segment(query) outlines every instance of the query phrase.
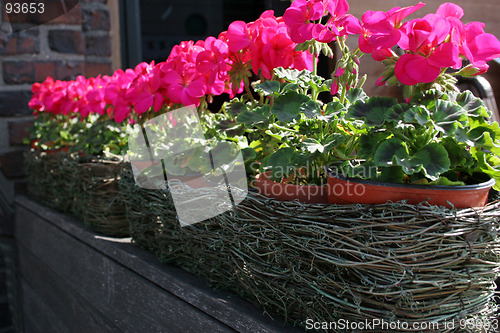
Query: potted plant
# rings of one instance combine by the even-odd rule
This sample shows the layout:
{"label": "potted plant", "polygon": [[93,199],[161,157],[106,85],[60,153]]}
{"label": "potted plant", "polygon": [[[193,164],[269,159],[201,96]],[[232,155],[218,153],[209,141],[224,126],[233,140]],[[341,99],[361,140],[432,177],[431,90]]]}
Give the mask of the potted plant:
{"label": "potted plant", "polygon": [[[429,199],[429,203],[460,208],[486,205],[489,188],[500,189],[500,149],[500,129],[498,124],[489,121],[490,114],[483,102],[469,92],[459,93],[455,85],[457,75],[470,76],[487,71],[487,61],[500,56],[500,43],[494,36],[484,32],[482,24],[475,22],[464,25],[460,20],[464,12],[459,6],[448,3],[440,6],[436,13],[402,24],[390,25],[395,20],[390,12],[381,15],[382,19],[374,23],[368,16],[374,13],[364,14],[359,27],[365,32],[360,38],[373,49],[384,50],[387,54],[382,60],[388,68],[379,80],[379,84],[395,84],[404,85],[405,103],[386,97],[373,97],[357,102],[350,107],[345,119],[356,124],[355,134],[358,138],[356,153],[352,160],[330,169],[329,188],[329,202],[338,202],[380,203],[403,200],[415,204]],[[397,36],[384,45],[379,41],[384,39],[369,30],[376,26],[381,27],[385,22],[386,32]],[[399,57],[388,48],[396,44],[405,52]],[[466,59],[471,63],[462,68],[462,59]],[[482,40],[485,44],[480,49],[478,42]],[[374,53],[374,58],[381,56]]]}
{"label": "potted plant", "polygon": [[[330,92],[332,82],[305,70],[284,69],[280,67],[274,70],[274,80],[256,83],[253,88],[259,95],[259,100],[264,102],[254,104],[232,103],[231,108],[238,107],[237,122],[244,127],[248,135],[255,158],[259,161],[255,185],[261,194],[281,200],[296,200],[311,203],[327,203],[325,182],[326,178],[322,167],[333,160],[346,160],[353,150],[353,137],[349,136],[347,125],[342,121],[346,108],[337,100],[326,103],[317,98],[320,92]],[[347,97],[353,101],[363,96],[362,91],[353,89]]]}
{"label": "potted plant", "polygon": [[[296,200],[309,203],[327,203],[326,190],[326,175],[322,167],[334,161],[344,161],[352,154],[354,139],[350,134],[350,124],[343,121],[348,105],[366,96],[360,88],[365,80],[358,80],[358,70],[360,49],[350,52],[345,43],[351,16],[347,14],[348,5],[344,6],[342,0],[336,6],[325,8],[320,4],[316,10],[314,22],[329,17],[331,25],[323,26],[325,31],[317,34],[315,29],[307,39],[295,18],[297,13],[306,10],[308,5],[300,1],[295,1],[287,11],[281,20],[277,20],[278,30],[282,40],[293,46],[306,60],[307,68],[303,69],[299,68],[302,63],[287,64],[285,60],[278,62],[273,71],[268,70],[262,73],[259,80],[250,83],[248,79],[243,80],[246,94],[234,99],[225,108],[236,117],[236,123],[244,128],[249,143],[247,155],[257,162],[249,166],[251,176],[255,176],[255,185],[261,194],[281,200]],[[342,47],[342,57],[338,62],[335,74],[330,80],[317,75],[317,60],[320,53],[330,57],[334,55],[328,44],[336,39]],[[228,42],[242,39],[246,36],[240,32],[245,28],[252,32],[255,22],[245,26],[241,23],[233,23],[228,30]],[[251,41],[249,45],[238,52],[253,51]],[[293,52],[292,48],[284,48],[282,52],[289,51],[288,59]],[[249,39],[258,42],[258,37]]]}

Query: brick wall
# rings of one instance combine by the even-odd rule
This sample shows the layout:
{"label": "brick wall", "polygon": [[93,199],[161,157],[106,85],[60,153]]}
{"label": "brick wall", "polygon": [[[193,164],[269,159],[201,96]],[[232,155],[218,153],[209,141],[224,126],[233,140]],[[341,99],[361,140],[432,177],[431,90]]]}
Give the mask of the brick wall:
{"label": "brick wall", "polygon": [[32,83],[42,81],[48,76],[63,80],[74,79],[77,75],[94,76],[101,74],[110,74],[118,65],[112,63],[113,52],[111,35],[119,36],[111,31],[111,16],[108,2],[116,6],[116,0],[80,0],[78,4],[66,14],[47,23],[24,31],[13,33],[6,17],[0,17],[0,168],[6,178],[15,179],[23,176],[22,163],[22,155],[26,147],[22,144],[32,120],[31,111],[27,105],[31,95],[30,90]]}

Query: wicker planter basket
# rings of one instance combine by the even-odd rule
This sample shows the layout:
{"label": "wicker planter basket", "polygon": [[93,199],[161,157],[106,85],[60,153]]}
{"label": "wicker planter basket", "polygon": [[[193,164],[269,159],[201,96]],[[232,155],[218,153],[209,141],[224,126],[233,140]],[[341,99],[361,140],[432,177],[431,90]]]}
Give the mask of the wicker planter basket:
{"label": "wicker planter basket", "polygon": [[129,237],[129,224],[126,218],[126,210],[122,200],[119,185],[119,178],[122,166],[121,162],[102,160],[93,160],[85,162],[79,163],[79,177],[81,184],[81,191],[75,195],[81,200],[80,209],[83,222],[96,232],[109,236],[116,237]]}
{"label": "wicker planter basket", "polygon": [[[125,198],[133,238],[136,243],[154,252],[162,261],[174,263],[195,274],[206,278],[212,285],[232,290],[259,305],[269,313],[282,315],[289,321],[304,327],[307,319],[319,322],[336,322],[341,319],[353,322],[382,320],[388,323],[403,322],[408,324],[436,322],[440,325],[438,332],[483,332],[482,328],[465,330],[459,324],[462,318],[486,322],[496,316],[495,283],[500,267],[500,243],[497,235],[500,225],[500,202],[492,203],[480,210],[469,209],[453,210],[436,207],[398,203],[379,205],[324,205],[274,201],[251,192],[235,212],[231,211],[204,222],[181,228],[175,217],[175,213],[168,191],[154,191],[137,189],[129,170],[125,169],[121,183]],[[391,331],[397,332],[416,331],[403,328]]]}
{"label": "wicker planter basket", "polygon": [[38,202],[62,212],[78,216],[75,205],[75,201],[74,194],[79,191],[80,187],[79,178],[77,177],[78,171],[78,163],[76,159],[66,152],[48,153],[37,150],[32,150],[25,155],[25,168],[27,175],[27,183],[28,191],[31,197]]}
{"label": "wicker planter basket", "polygon": [[32,151],[26,155],[26,169],[28,176],[28,190],[31,197],[36,201],[60,211],[73,215],[79,218],[94,231],[107,236],[118,237],[129,237],[129,225],[125,215],[125,207],[121,199],[119,188],[119,177],[122,167],[122,162],[99,160],[95,158],[81,158],[75,155],[64,153],[49,154],[37,151]]}

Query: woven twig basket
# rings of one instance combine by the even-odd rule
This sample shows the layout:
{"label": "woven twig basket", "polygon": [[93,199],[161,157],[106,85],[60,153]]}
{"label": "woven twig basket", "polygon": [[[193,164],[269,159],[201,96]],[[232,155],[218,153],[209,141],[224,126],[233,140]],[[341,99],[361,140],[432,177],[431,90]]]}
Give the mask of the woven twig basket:
{"label": "woven twig basket", "polygon": [[[430,329],[412,329],[433,322],[438,332],[485,332],[494,317],[496,313],[495,290],[500,267],[500,244],[498,238],[500,223],[499,202],[492,203],[481,209],[454,210],[424,205],[408,205],[404,203],[392,203],[381,205],[334,205],[302,204],[298,202],[280,202],[252,193],[233,211],[229,211],[207,221],[182,228],[176,219],[174,207],[168,191],[139,189],[134,183],[129,170],[124,170],[122,184],[133,238],[136,243],[152,251],[164,262],[170,262],[207,279],[212,285],[232,290],[260,306],[269,313],[282,315],[289,321],[303,327],[308,319],[315,322],[337,323],[340,319],[354,322],[373,321],[402,324],[391,332],[430,332]],[[203,189],[186,189],[185,195],[199,195]],[[487,324],[464,327],[465,319]],[[379,327],[365,332],[383,332]],[[345,330],[322,329],[323,331],[340,332]]]}
{"label": "woven twig basket", "polygon": [[96,158],[82,157],[66,153],[49,154],[37,151],[32,151],[26,155],[26,168],[28,176],[28,190],[32,198],[43,204],[63,212],[71,214],[79,218],[94,231],[110,237],[129,237],[129,224],[125,215],[125,207],[121,199],[121,194],[119,188],[119,178],[122,167],[122,162],[102,160]]}

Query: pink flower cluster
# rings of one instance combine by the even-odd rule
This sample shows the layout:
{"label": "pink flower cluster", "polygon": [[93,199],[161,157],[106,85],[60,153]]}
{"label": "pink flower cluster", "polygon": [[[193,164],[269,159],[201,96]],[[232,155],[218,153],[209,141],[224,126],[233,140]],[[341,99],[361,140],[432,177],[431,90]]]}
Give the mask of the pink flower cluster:
{"label": "pink flower cluster", "polygon": [[[396,7],[387,12],[369,11],[362,16],[360,24],[352,31],[360,34],[359,41],[359,48],[366,53],[371,53],[373,58],[379,61],[396,56],[391,48],[397,45],[406,52],[397,61],[395,68],[395,76],[402,84],[411,86],[420,83],[431,83],[447,68],[458,69],[462,67],[462,59],[468,59],[477,70],[476,74],[484,73],[488,68],[487,62],[500,56],[500,43],[496,37],[491,34],[485,33],[483,23],[475,22],[464,24],[461,19],[465,13],[460,6],[450,3],[443,3],[435,13],[403,23],[403,19],[425,5],[423,2],[414,6],[403,8]],[[381,85],[387,78],[382,78],[378,81]]]}
{"label": "pink flower cluster", "polygon": [[231,67],[230,73],[235,76],[244,76],[245,65],[250,64],[254,74],[258,75],[260,71],[264,78],[271,79],[273,70],[278,67],[312,70],[312,55],[306,52],[294,50],[297,44],[290,35],[286,25],[282,17],[275,17],[273,10],[268,10],[263,13],[257,21],[249,23],[241,21],[236,21],[230,24],[226,32],[221,33],[220,38],[227,43],[229,50],[229,63]]}
{"label": "pink flower cluster", "polygon": [[[219,38],[209,37],[203,41],[187,41],[175,46],[166,61],[156,64],[141,63],[135,69],[117,70],[113,75],[85,79],[82,75],[73,81],[58,81],[49,77],[43,83],[35,83],[32,87],[33,97],[28,105],[37,112],[50,112],[56,114],[77,114],[84,118],[92,113],[103,114],[107,113],[111,118],[118,122],[141,116],[150,109],[157,112],[165,106],[174,104],[199,106],[203,97],[228,93],[232,96],[236,93],[241,92],[244,79],[250,75],[250,67],[255,75],[261,74],[265,78],[271,78],[273,69],[280,67],[312,70],[312,56],[306,51],[295,51],[296,44],[290,37],[282,17],[275,17],[273,11],[265,11],[256,22],[247,23],[240,21],[233,22],[227,31],[220,34]],[[233,85],[229,84],[232,79]]]}
{"label": "pink flower cluster", "polygon": [[[347,34],[349,29],[346,27],[351,23],[352,16],[348,14],[349,6],[346,0],[295,0],[285,12],[283,17],[288,29],[289,34],[294,42],[301,43],[314,39],[318,42],[329,43],[333,41],[339,36],[343,36]],[[322,23],[325,18],[326,22]]]}

